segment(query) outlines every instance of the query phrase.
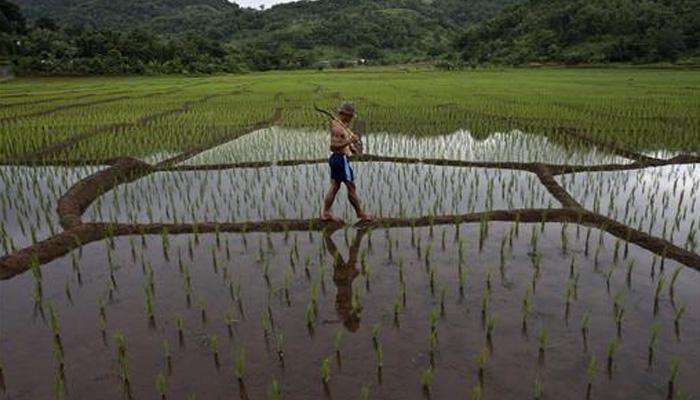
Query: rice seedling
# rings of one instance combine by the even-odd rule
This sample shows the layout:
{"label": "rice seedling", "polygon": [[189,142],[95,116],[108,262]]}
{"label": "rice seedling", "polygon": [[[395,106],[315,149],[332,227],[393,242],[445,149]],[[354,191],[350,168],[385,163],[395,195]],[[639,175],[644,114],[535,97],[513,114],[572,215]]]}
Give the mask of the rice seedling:
{"label": "rice seedling", "polygon": [[590,399],[592,394],[593,381],[597,372],[597,367],[598,369],[597,362],[595,356],[591,356],[587,367],[586,374],[587,380],[586,399]]}
{"label": "rice seedling", "polygon": [[484,387],[485,379],[485,367],[489,357],[489,351],[486,347],[480,351],[479,355],[476,360],[478,380],[480,389]]}
{"label": "rice seedling", "polygon": [[495,327],[496,320],[495,316],[490,316],[488,319],[486,327],[486,341],[489,348],[492,353],[493,346],[492,344],[493,334]]}
{"label": "rice seedling", "polygon": [[470,396],[470,400],[482,400],[483,396],[482,391],[482,387],[478,385],[473,388]]}
{"label": "rice seedling", "polygon": [[426,396],[429,396],[432,384],[434,374],[432,368],[428,368],[421,372],[420,379],[421,388]]}
{"label": "rice seedling", "polygon": [[245,356],[246,358],[245,352],[245,348],[241,346],[238,350],[234,352],[234,373],[239,383],[242,383],[245,375],[245,363],[246,365]]}
{"label": "rice seedling", "polygon": [[540,364],[543,364],[545,359],[545,352],[548,345],[549,335],[547,329],[544,327],[542,327],[538,335],[538,352],[539,356]]}
{"label": "rice seedling", "polygon": [[665,277],[664,275],[660,275],[659,280],[658,280],[654,294],[653,311],[655,317],[658,313],[659,307],[659,301],[661,293],[665,285]]}
{"label": "rice seedling", "polygon": [[273,379],[269,386],[268,385],[267,396],[268,400],[281,400],[282,396],[281,393],[281,389],[279,384],[276,379]]}
{"label": "rice seedling", "polygon": [[614,363],[614,358],[617,352],[619,347],[619,343],[617,339],[613,339],[608,343],[606,347],[607,367],[608,375],[611,380],[612,378],[613,369]]}
{"label": "rice seedling", "polygon": [[675,284],[681,272],[683,267],[679,267],[674,270],[674,271],[671,276],[670,282],[669,285],[669,296],[672,302],[675,298],[674,294],[675,290]]}
{"label": "rice seedling", "polygon": [[362,385],[360,389],[359,399],[362,400],[369,400],[370,396],[370,389],[366,385]]}
{"label": "rice seedling", "polygon": [[680,340],[680,321],[683,315],[685,314],[686,310],[686,306],[681,304],[675,309],[674,314],[674,329],[676,336],[677,339]]}
{"label": "rice seedling", "polygon": [[213,355],[215,364],[217,368],[218,369],[220,365],[219,355],[218,344],[218,339],[217,335],[211,335],[209,338],[209,346]]}
{"label": "rice seedling", "polygon": [[275,336],[275,348],[278,358],[279,361],[281,365],[284,365],[284,336],[282,332],[277,332]]}
{"label": "rice seedling", "polygon": [[527,289],[523,297],[521,305],[522,317],[521,332],[522,330],[523,335],[527,335],[527,324],[528,318],[532,310],[531,294],[530,289]]}
{"label": "rice seedling", "polygon": [[383,365],[383,349],[381,345],[382,344],[378,344],[375,349],[375,355],[376,367],[379,379],[380,380],[381,380],[381,376]]}
{"label": "rice seedling", "polygon": [[672,359],[670,376],[668,380],[668,384],[667,399],[674,399],[676,383],[680,370],[680,360],[676,358],[673,361]]}
{"label": "rice seedling", "polygon": [[648,347],[648,367],[651,367],[653,363],[656,347],[658,343],[658,336],[661,326],[659,323],[654,323],[651,328],[651,333],[649,342]]}
{"label": "rice seedling", "polygon": [[126,337],[120,332],[116,332],[114,335],[114,339],[117,345],[117,359],[122,386],[124,393],[126,397],[131,397],[131,390],[129,372],[129,366],[127,354]]}
{"label": "rice seedling", "polygon": [[165,376],[162,372],[159,372],[159,373],[156,378],[156,389],[161,400],[166,400],[167,398],[167,380]]}
{"label": "rice seedling", "polygon": [[543,389],[541,381],[539,377],[536,377],[533,386],[533,399],[536,400],[541,400],[543,396]]}
{"label": "rice seedling", "polygon": [[321,378],[323,385],[327,388],[330,381],[330,362],[328,358],[327,357],[322,360],[320,371]]}

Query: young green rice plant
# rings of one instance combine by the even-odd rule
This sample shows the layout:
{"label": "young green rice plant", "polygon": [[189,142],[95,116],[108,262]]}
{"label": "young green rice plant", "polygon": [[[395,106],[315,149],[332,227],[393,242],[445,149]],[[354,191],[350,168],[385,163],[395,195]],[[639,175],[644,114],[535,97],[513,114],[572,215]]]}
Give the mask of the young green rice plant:
{"label": "young green rice plant", "polygon": [[668,384],[667,399],[674,399],[675,395],[675,388],[677,379],[679,374],[680,366],[680,360],[677,358],[673,358],[671,365],[671,369],[670,376],[668,380]]}
{"label": "young green rice plant", "polygon": [[234,373],[239,383],[242,383],[245,373],[245,347],[240,346],[237,351],[234,355]]}
{"label": "young green rice plant", "polygon": [[428,316],[428,319],[430,331],[431,332],[435,332],[437,331],[437,327],[440,316],[440,312],[436,309],[432,309]]}
{"label": "young green rice plant", "polygon": [[483,397],[482,390],[481,386],[478,385],[473,388],[470,396],[470,400],[482,400]]}
{"label": "young green rice plant", "polygon": [[661,328],[661,324],[657,322],[652,325],[651,330],[650,340],[648,346],[648,367],[651,367],[653,363],[655,351],[658,341],[658,335]]}
{"label": "young green rice plant", "polygon": [[433,372],[432,368],[429,367],[421,373],[420,380],[421,387],[423,391],[426,396],[429,396],[432,384],[433,378]]}
{"label": "young green rice plant", "polygon": [[277,379],[273,379],[270,385],[268,386],[267,395],[268,400],[281,400],[281,389],[279,383],[275,380]]}
{"label": "young green rice plant", "polygon": [[430,360],[430,364],[433,368],[435,365],[435,353],[437,349],[438,344],[438,340],[437,331],[430,331],[429,334],[428,340],[428,344]]}
{"label": "young green rice plant", "polygon": [[536,377],[534,382],[533,385],[533,399],[536,400],[541,400],[543,397],[543,390],[542,383],[539,377]]}
{"label": "young green rice plant", "polygon": [[206,307],[207,307],[206,302],[201,296],[198,301],[198,302],[202,324],[206,324],[207,320],[207,316]]}
{"label": "young green rice plant", "polygon": [[341,348],[343,335],[343,331],[339,329],[340,330],[337,330],[334,336],[333,342],[334,344],[335,354],[338,361],[340,364],[341,354]]}
{"label": "young green rice plant", "polygon": [[284,336],[282,332],[277,332],[275,336],[275,346],[278,357],[279,362],[283,364],[284,362]]}
{"label": "young green rice plant", "polygon": [[378,323],[377,323],[372,326],[372,328],[371,332],[373,347],[376,349],[379,345],[379,338],[381,327],[382,326]]}
{"label": "young green rice plant", "polygon": [[676,336],[677,339],[680,340],[680,321],[683,315],[685,314],[686,310],[686,306],[682,304],[677,307],[676,308],[674,312],[674,329]]}
{"label": "young green rice plant", "polygon": [[368,386],[364,385],[363,384],[360,390],[359,399],[362,400],[369,400],[370,396],[370,390]]}
{"label": "young green rice plant", "polygon": [[71,291],[70,280],[67,278],[65,282],[64,291],[65,294],[67,299],[72,306],[73,303],[72,295]]}
{"label": "young green rice plant", "polygon": [[60,327],[57,314],[53,305],[50,302],[47,306],[49,313],[50,330],[52,331],[54,343],[55,342],[60,345],[61,343]]}
{"label": "young green rice plant", "polygon": [[490,267],[487,267],[486,270],[486,288],[489,293],[489,295],[492,289],[492,272]]}
{"label": "young green rice plant", "polygon": [[442,284],[440,288],[440,311],[441,315],[445,316],[445,307],[446,289],[446,285]]}
{"label": "young green rice plant", "polygon": [[168,340],[164,339],[162,343],[163,354],[167,370],[168,370],[168,374],[169,376],[172,370],[172,353],[170,344]]}
{"label": "young green rice plant", "polygon": [[465,267],[464,269],[460,263],[458,266],[458,273],[459,291],[460,297],[464,297],[465,292],[465,288],[467,281],[467,273]]}
{"label": "young green rice plant", "polygon": [[377,372],[379,375],[381,380],[381,374],[383,366],[383,349],[380,343],[375,347],[375,357]]}
{"label": "young green rice plant", "polygon": [[213,355],[215,364],[218,369],[220,365],[219,355],[218,344],[218,336],[216,335],[211,335],[209,338],[209,345]]}
{"label": "young green rice plant", "polygon": [[155,321],[153,303],[153,293],[151,289],[150,285],[146,284],[144,285],[145,301],[145,308],[148,321],[150,325],[154,325]]}
{"label": "young green rice plant", "polygon": [[614,363],[614,358],[616,354],[619,347],[619,343],[617,339],[613,339],[607,344],[606,348],[607,364],[607,369],[609,378],[612,378],[612,375]]}
{"label": "young green rice plant", "polygon": [[616,329],[618,338],[621,338],[622,334],[622,326],[623,318],[625,313],[625,309],[623,305],[619,306],[615,313],[615,317]]}
{"label": "young green rice plant", "polygon": [[528,318],[532,310],[531,292],[530,289],[527,289],[523,297],[521,306],[522,316],[522,333],[527,336],[527,324]]}
{"label": "young green rice plant", "polygon": [[117,359],[120,371],[120,375],[121,379],[124,389],[128,389],[130,385],[127,352],[126,338],[121,332],[117,332],[114,334],[114,338],[117,345]]}
{"label": "young green rice plant", "polygon": [[316,318],[316,310],[313,304],[314,303],[309,303],[307,306],[305,314],[305,319],[307,327],[310,333],[314,332],[313,331],[314,325]]}
{"label": "young green rice plant", "polygon": [[669,295],[672,302],[675,298],[674,294],[675,288],[675,284],[681,272],[684,267],[680,266],[679,267],[675,269],[671,276],[671,277],[669,285]]}
{"label": "young green rice plant", "polygon": [[485,380],[485,367],[488,360],[489,355],[489,351],[487,348],[483,348],[479,354],[476,360],[477,368],[477,373],[478,377],[479,387],[483,388]]}
{"label": "young green rice plant", "polygon": [[178,338],[181,345],[182,344],[184,340],[184,319],[180,316],[179,315],[175,317],[175,321],[178,334]]}
{"label": "young green rice plant", "polygon": [[541,361],[543,361],[545,356],[545,352],[548,345],[548,340],[549,338],[547,329],[544,327],[542,327],[538,335],[538,341],[539,357]]}
{"label": "young green rice plant", "polygon": [[481,299],[481,315],[482,323],[485,322],[487,313],[488,312],[489,296],[489,290],[485,289]]}
{"label": "young green rice plant", "polygon": [[165,376],[162,372],[159,372],[156,378],[156,389],[161,400],[166,400],[167,398],[167,380]]}
{"label": "young green rice plant", "polygon": [[572,296],[573,298],[574,290],[573,285],[571,281],[569,281],[566,285],[564,300],[565,304],[565,314],[564,316],[565,322],[568,326],[569,317],[570,313],[570,307]]}
{"label": "young green rice plant", "polygon": [[587,380],[586,399],[588,400],[591,398],[593,381],[597,372],[597,361],[594,355],[590,357],[586,372]]}
{"label": "young green rice plant", "polygon": [[321,379],[323,384],[327,389],[330,379],[330,362],[328,358],[327,357],[322,360],[320,371]]}
{"label": "young green rice plant", "polygon": [[632,275],[635,265],[635,261],[636,260],[632,259],[627,262],[626,269],[626,279],[627,287],[629,288],[631,287],[632,279]]}
{"label": "young green rice plant", "polygon": [[231,337],[233,336],[233,327],[237,320],[235,319],[233,311],[227,311],[225,314],[224,319],[224,323],[227,329],[228,336]]}
{"label": "young green rice plant", "polygon": [[486,328],[486,341],[490,351],[492,352],[493,350],[492,340],[493,338],[493,334],[495,330],[496,321],[496,317],[494,316],[490,316],[487,321]]}
{"label": "young green rice plant", "polygon": [[660,274],[654,294],[653,313],[655,317],[658,313],[659,307],[659,301],[661,293],[665,285],[665,276]]}

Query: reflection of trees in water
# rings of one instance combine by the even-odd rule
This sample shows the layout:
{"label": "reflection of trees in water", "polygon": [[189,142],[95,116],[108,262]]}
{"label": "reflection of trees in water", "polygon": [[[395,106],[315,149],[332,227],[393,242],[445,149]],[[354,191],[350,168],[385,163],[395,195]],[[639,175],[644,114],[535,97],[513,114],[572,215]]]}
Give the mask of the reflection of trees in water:
{"label": "reflection of trees in water", "polygon": [[337,290],[335,307],[344,325],[349,331],[354,332],[359,329],[360,319],[358,312],[352,308],[353,287],[353,283],[359,272],[356,266],[358,259],[358,254],[361,244],[363,238],[366,233],[366,229],[359,229],[349,249],[348,260],[346,262],[340,253],[332,238],[332,231],[324,231],[324,238],[326,249],[334,260],[333,280]]}

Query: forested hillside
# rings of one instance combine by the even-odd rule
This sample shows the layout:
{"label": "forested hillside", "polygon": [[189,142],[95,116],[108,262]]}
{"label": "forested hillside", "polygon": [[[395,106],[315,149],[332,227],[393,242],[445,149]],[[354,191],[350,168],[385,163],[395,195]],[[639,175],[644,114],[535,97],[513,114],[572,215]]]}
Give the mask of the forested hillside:
{"label": "forested hillside", "polygon": [[499,62],[509,64],[520,64],[533,61],[575,63],[620,62],[645,62],[674,61],[685,56],[693,55],[697,56],[700,39],[700,2],[696,0],[532,0],[504,10],[495,17],[484,23],[468,28],[457,43],[465,61],[476,62]]}
{"label": "forested hillside", "polygon": [[490,63],[517,65],[533,62],[571,63],[644,62],[691,60],[698,56],[699,8],[695,0],[307,0],[278,5],[264,10],[244,8],[224,0],[14,0],[19,7],[6,0],[0,0],[1,20],[0,49],[15,65],[19,74],[204,73],[303,68],[343,67],[357,58],[374,65],[422,61],[441,61],[443,65],[454,66]]}

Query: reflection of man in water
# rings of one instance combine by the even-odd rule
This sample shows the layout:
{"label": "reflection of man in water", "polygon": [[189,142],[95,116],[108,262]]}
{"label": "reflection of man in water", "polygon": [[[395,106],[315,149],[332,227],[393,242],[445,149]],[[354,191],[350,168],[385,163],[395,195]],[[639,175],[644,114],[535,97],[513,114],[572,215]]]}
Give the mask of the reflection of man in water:
{"label": "reflection of man in water", "polygon": [[334,262],[333,281],[337,288],[336,301],[336,309],[345,326],[349,331],[354,332],[359,328],[359,315],[352,312],[352,294],[353,289],[352,284],[359,272],[356,267],[358,256],[358,252],[361,245],[362,239],[367,231],[360,229],[357,233],[350,247],[348,261],[344,261],[332,239],[332,232],[328,230],[324,231],[324,237],[326,248],[329,253],[333,258]]}
{"label": "reflection of man in water", "polygon": [[348,199],[355,210],[358,218],[362,221],[368,221],[373,218],[363,211],[354,181],[354,173],[347,158],[353,155],[353,145],[359,141],[359,137],[347,128],[356,115],[354,106],[350,103],[344,103],[338,110],[338,116],[331,121],[331,140],[330,149],[332,153],[329,159],[329,163],[331,171],[331,186],[324,200],[323,208],[321,214],[321,219],[325,221],[340,221],[333,216],[330,210],[342,183],[346,184],[348,195]]}

